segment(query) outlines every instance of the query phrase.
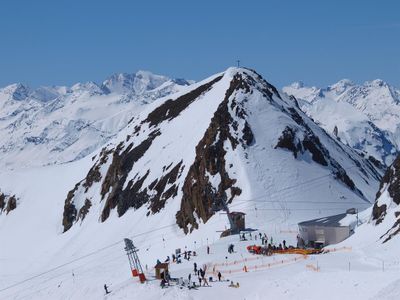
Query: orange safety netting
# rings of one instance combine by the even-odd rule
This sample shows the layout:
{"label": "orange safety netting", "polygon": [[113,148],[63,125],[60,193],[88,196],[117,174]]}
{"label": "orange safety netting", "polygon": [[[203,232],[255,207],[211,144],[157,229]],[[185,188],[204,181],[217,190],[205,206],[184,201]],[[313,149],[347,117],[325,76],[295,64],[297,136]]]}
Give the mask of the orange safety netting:
{"label": "orange safety netting", "polygon": [[[269,263],[262,264],[250,266],[245,265],[241,268],[232,269],[224,270],[218,270],[216,269],[216,265],[214,265],[212,271],[207,272],[210,274],[214,274],[214,276],[217,272],[221,272],[223,275],[230,274],[242,272],[248,272],[252,270],[256,271],[257,270],[285,264],[295,262],[302,260],[307,259],[307,255],[301,255],[296,257],[288,259],[274,261]],[[222,264],[222,266],[227,266],[227,264]],[[244,262],[244,260],[241,261]]]}

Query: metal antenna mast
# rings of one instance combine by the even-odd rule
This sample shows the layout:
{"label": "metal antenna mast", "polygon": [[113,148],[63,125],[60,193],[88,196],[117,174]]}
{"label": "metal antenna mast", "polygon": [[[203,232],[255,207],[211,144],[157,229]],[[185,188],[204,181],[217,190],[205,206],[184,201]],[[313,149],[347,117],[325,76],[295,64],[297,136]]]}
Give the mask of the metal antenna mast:
{"label": "metal antenna mast", "polygon": [[132,274],[134,277],[138,276],[141,283],[145,282],[146,280],[140,261],[138,257],[137,253],[139,249],[135,247],[132,240],[125,238],[124,240],[125,244],[125,248],[124,248],[127,254]]}

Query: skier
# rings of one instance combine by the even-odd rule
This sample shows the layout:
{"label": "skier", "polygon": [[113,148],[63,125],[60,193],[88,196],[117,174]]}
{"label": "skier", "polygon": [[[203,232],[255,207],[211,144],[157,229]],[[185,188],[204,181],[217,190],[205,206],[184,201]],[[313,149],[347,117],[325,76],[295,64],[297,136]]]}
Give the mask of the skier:
{"label": "skier", "polygon": [[218,280],[221,281],[222,274],[219,272],[218,273]]}
{"label": "skier", "polygon": [[194,262],[194,272],[196,275],[197,271],[197,264],[198,263]]}
{"label": "skier", "polygon": [[110,293],[110,291],[108,291],[108,288],[106,284],[104,284],[104,290],[105,288],[106,295]]}
{"label": "skier", "polygon": [[211,247],[207,246],[207,254],[210,254],[210,248]]}

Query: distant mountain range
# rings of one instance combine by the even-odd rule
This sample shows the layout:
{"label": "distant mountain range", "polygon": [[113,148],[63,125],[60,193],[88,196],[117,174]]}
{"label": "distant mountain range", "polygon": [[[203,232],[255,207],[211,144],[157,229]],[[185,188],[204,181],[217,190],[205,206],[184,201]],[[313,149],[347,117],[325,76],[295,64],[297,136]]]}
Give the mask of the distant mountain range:
{"label": "distant mountain range", "polygon": [[309,87],[300,82],[296,82],[282,89],[285,93],[295,96],[301,108],[323,128],[342,142],[359,151],[362,155],[369,156],[387,166],[391,164],[399,150],[400,140],[400,91],[394,87],[381,80],[377,79],[360,85],[355,84],[349,80],[342,80],[330,86],[323,88]]}
{"label": "distant mountain range", "polygon": [[72,161],[83,157],[100,147],[108,141],[127,125],[130,119],[138,113],[144,105],[164,96],[177,92],[184,86],[189,85],[188,81],[181,79],[173,79],[143,71],[131,74],[115,74],[99,85],[93,82],[77,83],[71,87],[59,86],[32,89],[22,84],[14,84],[0,89],[0,166],[9,168],[20,167],[38,166]]}

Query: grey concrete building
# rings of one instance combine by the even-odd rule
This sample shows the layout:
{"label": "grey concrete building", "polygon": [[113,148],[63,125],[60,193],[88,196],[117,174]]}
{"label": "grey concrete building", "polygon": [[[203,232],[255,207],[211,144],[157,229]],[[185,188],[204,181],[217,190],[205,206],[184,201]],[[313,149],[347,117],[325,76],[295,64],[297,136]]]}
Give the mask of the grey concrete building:
{"label": "grey concrete building", "polygon": [[298,224],[299,232],[300,244],[304,244],[306,246],[314,247],[318,248],[333,244],[339,243],[349,237],[354,231],[357,222],[357,218],[354,209],[349,209],[346,213],[305,221]]}

